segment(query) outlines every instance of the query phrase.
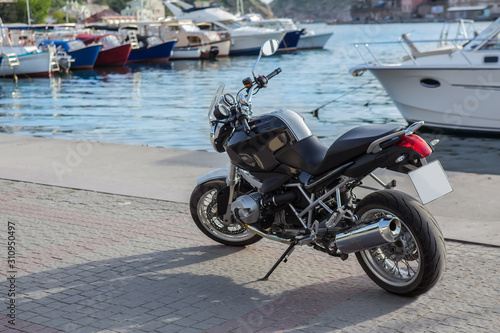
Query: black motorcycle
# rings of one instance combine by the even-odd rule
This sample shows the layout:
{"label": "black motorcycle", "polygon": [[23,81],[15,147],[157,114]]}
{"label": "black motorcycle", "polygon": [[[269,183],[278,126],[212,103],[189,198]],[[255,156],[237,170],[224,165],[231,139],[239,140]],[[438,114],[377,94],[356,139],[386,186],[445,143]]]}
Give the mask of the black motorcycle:
{"label": "black motorcycle", "polygon": [[[353,128],[341,136],[328,148],[310,131],[301,116],[290,110],[277,111],[253,117],[251,110],[251,98],[261,89],[266,87],[269,80],[281,72],[279,68],[266,76],[253,74],[261,55],[272,55],[279,45],[275,39],[264,44],[252,70],[252,76],[243,80],[244,87],[234,96],[224,92],[224,85],[218,89],[211,103],[209,114],[212,145],[217,152],[226,152],[230,159],[230,167],[213,171],[201,177],[191,195],[190,208],[193,219],[200,230],[213,240],[226,245],[241,246],[252,244],[263,238],[289,244],[287,249],[262,280],[267,279],[280,263],[289,256],[296,245],[306,245],[344,260],[353,252],[369,277],[381,287],[395,294],[413,296],[424,293],[437,283],[442,276],[446,261],[445,245],[442,233],[435,219],[418,199],[393,189],[396,185],[395,181],[385,184],[372,173],[376,168],[384,168],[412,175],[417,190],[421,189],[427,201],[433,200],[445,194],[449,184],[440,165],[426,162],[425,157],[430,155],[434,148],[414,133],[424,122],[416,123],[405,129],[397,125],[370,125]],[[372,177],[384,188],[378,189],[362,184],[365,177]],[[368,188],[375,191],[360,199],[355,193],[356,188]]]}

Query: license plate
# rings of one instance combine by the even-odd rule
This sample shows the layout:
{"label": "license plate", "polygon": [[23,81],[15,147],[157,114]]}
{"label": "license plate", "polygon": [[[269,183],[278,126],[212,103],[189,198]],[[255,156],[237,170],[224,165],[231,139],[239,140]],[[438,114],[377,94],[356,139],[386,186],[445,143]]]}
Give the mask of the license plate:
{"label": "license plate", "polygon": [[409,172],[408,174],[423,204],[426,204],[439,198],[453,191],[452,187],[439,161],[437,160],[423,166],[416,170]]}

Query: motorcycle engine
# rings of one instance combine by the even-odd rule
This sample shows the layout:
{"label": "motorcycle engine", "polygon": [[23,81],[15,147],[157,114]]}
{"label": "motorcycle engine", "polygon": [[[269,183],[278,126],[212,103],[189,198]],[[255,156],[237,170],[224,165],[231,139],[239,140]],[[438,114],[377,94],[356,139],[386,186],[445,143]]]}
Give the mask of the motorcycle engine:
{"label": "motorcycle engine", "polygon": [[231,210],[234,216],[246,224],[250,224],[258,222],[260,217],[261,212],[260,207],[260,202],[262,197],[262,193],[255,192],[248,195],[244,195],[237,198],[231,205]]}

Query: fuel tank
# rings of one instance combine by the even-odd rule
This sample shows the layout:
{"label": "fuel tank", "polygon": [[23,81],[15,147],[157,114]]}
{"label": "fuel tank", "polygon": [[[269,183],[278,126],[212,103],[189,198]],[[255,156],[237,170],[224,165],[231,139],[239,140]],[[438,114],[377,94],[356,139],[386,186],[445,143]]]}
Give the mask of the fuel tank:
{"label": "fuel tank", "polygon": [[280,162],[276,161],[275,154],[282,149],[290,146],[303,139],[312,135],[302,117],[295,112],[290,110],[280,110],[253,118],[249,123],[252,130],[247,135],[241,126],[236,129],[226,143],[226,151],[232,163],[245,170],[252,172],[269,172],[273,171],[280,166]]}

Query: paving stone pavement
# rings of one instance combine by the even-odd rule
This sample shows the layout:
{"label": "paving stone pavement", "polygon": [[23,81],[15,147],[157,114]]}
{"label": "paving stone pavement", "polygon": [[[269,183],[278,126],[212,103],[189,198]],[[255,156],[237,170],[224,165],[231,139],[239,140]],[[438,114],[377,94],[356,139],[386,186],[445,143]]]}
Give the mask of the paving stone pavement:
{"label": "paving stone pavement", "polygon": [[[500,248],[457,242],[447,242],[448,263],[444,277],[431,291],[417,298],[404,298],[387,293],[374,284],[364,273],[353,256],[344,262],[306,247],[297,248],[287,263],[280,266],[267,282],[258,281],[274,263],[285,249],[285,245],[265,240],[245,248],[235,248],[219,245],[203,235],[192,222],[186,204],[78,190],[13,181],[0,180],[0,236],[2,245],[1,323],[0,332],[293,332],[498,332],[500,325]],[[15,258],[13,267],[8,267],[7,256]],[[7,241],[15,239],[14,249],[6,247]],[[11,300],[15,301],[15,309],[8,308]],[[15,325],[11,321],[9,314],[15,314]]]}

